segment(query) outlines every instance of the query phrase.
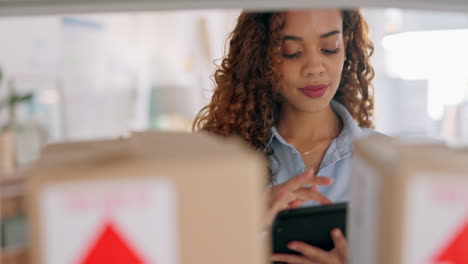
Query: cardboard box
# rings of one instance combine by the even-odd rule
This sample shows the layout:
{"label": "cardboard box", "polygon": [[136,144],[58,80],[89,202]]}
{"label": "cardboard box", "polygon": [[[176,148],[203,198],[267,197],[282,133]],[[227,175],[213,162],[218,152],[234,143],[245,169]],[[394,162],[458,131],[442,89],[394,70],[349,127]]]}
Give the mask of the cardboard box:
{"label": "cardboard box", "polygon": [[205,264],[216,263],[231,264],[246,263],[253,264],[266,263],[266,244],[261,235],[264,211],[263,191],[266,185],[266,165],[262,156],[250,150],[239,141],[216,138],[202,134],[174,133],[148,133],[136,134],[130,139],[73,143],[49,146],[44,152],[39,162],[30,172],[28,180],[31,227],[31,263],[57,264],[70,263],[118,263]]}
{"label": "cardboard box", "polygon": [[0,217],[1,219],[25,213],[24,191],[24,183],[25,179],[24,174],[25,170],[21,170],[14,173],[8,174],[8,176],[0,176]]}
{"label": "cardboard box", "polygon": [[14,173],[17,168],[16,151],[15,140],[15,136],[13,132],[9,130],[4,131],[0,132],[0,177],[4,176],[8,176],[13,173]]}
{"label": "cardboard box", "polygon": [[8,248],[0,250],[0,263],[5,264],[26,264],[27,262],[27,251],[25,248],[19,247],[11,247],[13,248]]}
{"label": "cardboard box", "polygon": [[375,137],[357,141],[354,148],[351,204],[348,217],[350,264],[417,264],[468,263],[468,152],[463,150],[450,149],[441,145],[420,145],[410,144],[384,137]]}
{"label": "cardboard box", "polygon": [[[17,248],[19,247],[24,249],[27,240],[26,233],[27,233],[26,228],[25,217],[24,178],[23,171],[17,171],[5,177],[0,177],[0,250],[6,248]],[[15,259],[12,257],[8,256],[8,259]],[[17,256],[16,252],[14,252],[13,256]]]}

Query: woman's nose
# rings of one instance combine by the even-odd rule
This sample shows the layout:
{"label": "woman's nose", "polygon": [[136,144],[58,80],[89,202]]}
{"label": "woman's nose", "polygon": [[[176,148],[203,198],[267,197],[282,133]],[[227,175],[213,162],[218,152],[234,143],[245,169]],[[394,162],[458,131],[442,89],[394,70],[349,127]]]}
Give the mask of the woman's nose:
{"label": "woman's nose", "polygon": [[323,63],[322,56],[316,53],[309,56],[308,56],[303,68],[303,75],[307,77],[317,76],[321,76],[325,73],[325,68]]}

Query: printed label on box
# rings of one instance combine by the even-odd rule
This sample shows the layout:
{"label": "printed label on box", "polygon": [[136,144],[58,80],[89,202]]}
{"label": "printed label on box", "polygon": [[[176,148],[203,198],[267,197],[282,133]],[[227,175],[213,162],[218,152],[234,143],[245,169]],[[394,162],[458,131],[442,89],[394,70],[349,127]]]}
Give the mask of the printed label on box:
{"label": "printed label on box", "polygon": [[111,263],[118,264],[143,263],[151,263],[178,264],[178,228],[176,192],[173,184],[164,180],[115,180],[109,181],[96,181],[53,184],[46,186],[40,194],[40,226],[41,238],[40,243],[42,259],[42,263],[55,264],[73,263],[80,264]]}
{"label": "printed label on box", "polygon": [[407,205],[405,213],[405,224],[403,232],[403,248],[402,263],[407,264],[436,264],[459,263],[468,263],[468,180],[466,176],[459,175],[457,176],[444,174],[427,176],[434,173],[420,173],[413,177],[408,184],[407,189]]}

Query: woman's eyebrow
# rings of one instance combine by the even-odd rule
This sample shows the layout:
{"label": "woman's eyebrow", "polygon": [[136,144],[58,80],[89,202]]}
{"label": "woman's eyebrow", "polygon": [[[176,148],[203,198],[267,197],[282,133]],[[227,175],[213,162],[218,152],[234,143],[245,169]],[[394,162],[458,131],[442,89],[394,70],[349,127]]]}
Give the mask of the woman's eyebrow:
{"label": "woman's eyebrow", "polygon": [[342,32],[339,30],[335,30],[331,31],[327,33],[325,33],[321,35],[320,36],[321,39],[329,37],[336,34],[340,34]]}
{"label": "woman's eyebrow", "polygon": [[[283,38],[284,41],[288,40],[299,41],[303,41],[305,40],[301,37],[292,35],[285,35]],[[335,30],[328,32],[321,35],[320,34],[320,39],[326,38],[337,34],[339,34],[342,32],[339,30]]]}

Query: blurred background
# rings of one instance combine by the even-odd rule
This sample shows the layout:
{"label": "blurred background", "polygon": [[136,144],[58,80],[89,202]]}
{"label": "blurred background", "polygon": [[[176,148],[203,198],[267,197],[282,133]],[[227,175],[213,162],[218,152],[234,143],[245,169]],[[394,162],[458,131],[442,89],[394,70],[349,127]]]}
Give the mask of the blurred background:
{"label": "blurred background", "polygon": [[[7,143],[13,137],[16,151],[14,158],[21,167],[37,157],[40,146],[48,142],[73,141],[100,138],[116,138],[132,131],[149,130],[171,130],[190,131],[192,122],[198,110],[209,102],[214,85],[211,76],[226,51],[226,40],[233,29],[240,10],[229,9],[223,10],[169,11],[160,12],[24,17],[0,17],[0,66],[2,73],[0,88],[0,119],[3,132],[0,139]],[[465,144],[468,140],[468,48],[468,16],[463,13],[423,11],[404,9],[363,9],[371,29],[371,36],[376,48],[373,58],[373,64],[376,71],[375,87],[376,107],[375,121],[377,130],[386,134],[407,137],[421,137],[442,140],[454,144]]]}

